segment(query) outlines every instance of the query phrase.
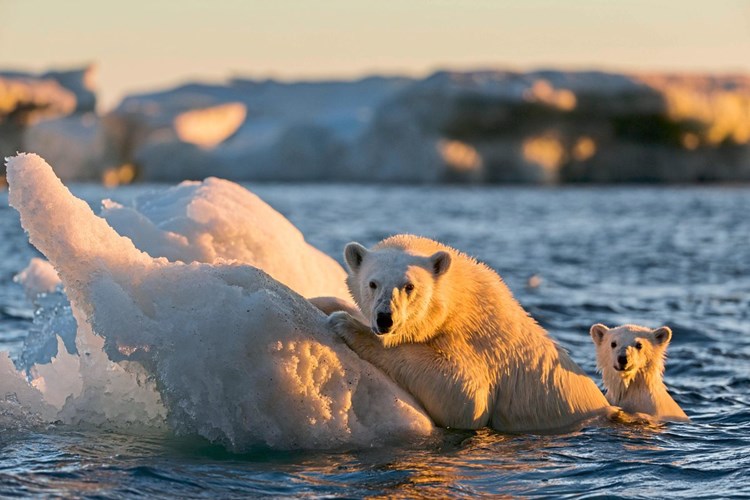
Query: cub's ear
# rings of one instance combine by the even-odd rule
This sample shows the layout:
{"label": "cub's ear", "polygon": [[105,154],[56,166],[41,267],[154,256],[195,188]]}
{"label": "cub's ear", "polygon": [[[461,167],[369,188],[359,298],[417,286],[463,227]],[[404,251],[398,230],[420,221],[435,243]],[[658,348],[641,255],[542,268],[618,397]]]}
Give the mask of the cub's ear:
{"label": "cub's ear", "polygon": [[445,273],[450,268],[451,262],[451,258],[450,254],[444,251],[439,251],[429,257],[430,263],[434,276],[437,277]]}
{"label": "cub's ear", "polygon": [[605,334],[609,331],[609,328],[602,324],[598,323],[593,325],[590,329],[590,334],[594,342],[597,346],[601,344]]}
{"label": "cub's ear", "polygon": [[670,328],[666,326],[663,326],[653,331],[654,338],[657,345],[662,345],[666,346],[670,341],[672,336],[672,332]]}
{"label": "cub's ear", "polygon": [[350,273],[356,273],[360,268],[365,257],[369,252],[364,246],[356,242],[350,242],[345,246],[344,253],[344,259],[346,264],[349,269]]}

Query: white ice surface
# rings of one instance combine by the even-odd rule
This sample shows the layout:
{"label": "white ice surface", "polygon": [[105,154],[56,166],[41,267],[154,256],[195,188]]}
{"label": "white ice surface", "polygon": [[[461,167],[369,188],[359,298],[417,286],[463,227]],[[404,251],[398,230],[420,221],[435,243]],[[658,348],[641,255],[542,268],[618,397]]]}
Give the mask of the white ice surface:
{"label": "white ice surface", "polygon": [[49,404],[45,403],[42,393],[28,383],[21,373],[17,372],[6,352],[0,352],[0,434],[10,431],[27,428],[53,419],[56,411]]}
{"label": "white ice surface", "polygon": [[345,271],[337,262],[307,243],[300,231],[283,216],[250,191],[232,182],[216,178],[209,178],[202,182],[186,181],[168,190],[149,193],[136,198],[130,207],[106,199],[100,214],[119,233],[132,239],[136,247],[154,257],[165,257],[171,261],[216,263],[222,261],[235,261],[257,267],[305,297],[332,296],[350,300],[345,284]]}
{"label": "white ice surface", "polygon": [[33,301],[39,294],[46,293],[52,293],[61,282],[53,266],[46,260],[35,257],[31,259],[27,267],[16,275],[14,277],[14,281],[21,284],[28,299]]}
{"label": "white ice surface", "polygon": [[[348,301],[348,293],[344,284],[345,272],[338,263],[304,241],[303,234],[285,218],[251,192],[232,182],[214,178],[200,182],[184,182],[180,185],[143,194],[125,206],[111,200],[103,200],[100,215],[122,235],[130,237],[136,247],[154,257],[165,257],[171,261],[218,263],[228,261],[236,261],[260,268],[304,296],[335,296]],[[65,294],[54,290],[60,282],[55,269],[45,260],[35,258],[15,278],[24,288],[29,299],[35,306],[34,324],[25,341],[23,350],[17,364],[20,369],[29,370],[34,363],[46,363],[57,354],[58,336],[63,339],[69,353],[75,353],[76,325]]]}
{"label": "white ice surface", "polygon": [[[209,264],[173,262],[141,252],[130,239],[121,236],[65,188],[46,163],[36,155],[22,154],[8,160],[9,201],[18,210],[30,240],[50,261],[59,274],[79,326],[76,342],[80,357],[60,353],[51,368],[35,369],[35,386],[43,391],[45,406],[64,404],[56,417],[68,423],[166,425],[179,434],[198,434],[237,451],[259,444],[280,448],[328,448],[344,445],[363,445],[431,433],[432,423],[411,398],[378,370],[361,360],[327,330],[326,318],[301,296],[257,268],[230,262]],[[232,208],[202,203],[187,206],[197,221],[225,220],[230,232],[232,218],[222,211]],[[257,222],[272,239],[276,226],[286,227],[278,218],[265,218]],[[273,257],[282,263],[287,254]]]}

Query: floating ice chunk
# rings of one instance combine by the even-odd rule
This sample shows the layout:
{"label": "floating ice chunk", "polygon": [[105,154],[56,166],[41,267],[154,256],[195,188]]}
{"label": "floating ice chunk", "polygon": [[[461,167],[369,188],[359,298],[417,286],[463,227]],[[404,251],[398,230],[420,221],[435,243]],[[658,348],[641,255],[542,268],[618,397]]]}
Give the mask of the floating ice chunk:
{"label": "floating ice chunk", "polygon": [[[166,412],[154,382],[138,363],[112,362],[103,351],[103,339],[93,335],[88,323],[83,321],[76,324],[75,313],[66,296],[59,288],[53,292],[37,295],[34,300],[36,309],[33,325],[26,339],[17,365],[22,372],[31,376],[33,385],[46,403],[58,411],[51,420],[72,424],[95,425],[109,427],[164,427]],[[52,265],[40,259],[39,269]]]}
{"label": "floating ice chunk", "polygon": [[[175,432],[200,435],[238,451],[259,443],[278,448],[328,448],[346,444],[368,445],[375,442],[431,433],[432,423],[412,398],[383,374],[360,359],[328,331],[326,317],[301,296],[257,268],[236,263],[188,264],[152,257],[136,248],[131,240],[121,236],[65,188],[46,163],[36,155],[23,154],[8,160],[9,201],[18,211],[32,243],[49,258],[60,276],[79,325],[77,341],[83,373],[99,373],[83,383],[82,395],[67,399],[61,414],[67,422],[91,421],[86,411],[95,408],[112,409],[112,415],[97,413],[95,417],[121,420],[138,415],[158,421],[160,400],[167,406],[167,421]],[[200,199],[186,207],[190,224],[220,227],[225,239],[212,248],[229,245],[233,219],[222,212],[240,206],[228,187],[229,206]],[[288,233],[290,244],[305,244],[301,236],[281,215],[269,212],[260,227],[266,227],[264,235],[273,242],[275,224]],[[294,254],[271,255],[258,248],[256,257],[280,264]],[[111,379],[108,370],[121,370],[130,375]],[[286,239],[272,245],[283,250]],[[161,399],[154,398],[153,381]]]}
{"label": "floating ice chunk", "polygon": [[213,256],[209,256],[199,248],[191,246],[188,240],[184,235],[158,227],[156,223],[140,212],[137,207],[125,206],[106,198],[102,203],[102,208],[100,216],[105,218],[110,225],[117,230],[119,234],[130,237],[137,247],[154,257],[164,257],[171,261],[181,261],[185,262],[200,261],[210,257],[213,262]]}
{"label": "floating ice chunk", "polygon": [[38,258],[32,258],[26,268],[13,277],[14,281],[22,285],[27,298],[33,302],[39,294],[46,293],[52,293],[61,282],[54,268],[48,261]]}
{"label": "floating ice chunk", "polygon": [[23,349],[15,366],[29,374],[33,365],[48,362],[58,354],[58,338],[62,341],[67,351],[72,354],[77,354],[77,348],[75,343],[77,326],[72,314],[68,300],[61,288],[49,293],[42,293],[34,297],[33,304],[35,308],[33,322],[29,332],[24,341]]}
{"label": "floating ice chunk", "polygon": [[[344,272],[337,263],[306,243],[300,232],[278,213],[250,192],[232,183],[214,178],[201,183],[189,182],[168,190],[140,196],[129,208],[107,199],[103,203],[102,213],[112,225],[131,238],[138,248],[148,251],[152,256],[162,256],[174,261],[218,261],[229,258],[264,266],[275,274],[284,276],[292,286],[311,295],[345,296]],[[58,335],[63,339],[67,353],[76,354],[76,326],[65,294],[53,291],[59,279],[53,267],[46,261],[35,259],[17,278],[27,289],[37,308],[33,327],[26,339],[18,366],[32,375],[46,369],[43,364],[57,355],[56,366],[63,366],[58,358],[68,359],[59,349]],[[99,387],[105,379],[119,377],[130,378],[114,364],[101,380],[89,368],[76,365],[81,374],[69,370],[55,380],[60,383],[52,390],[43,391],[52,404],[57,406],[75,391],[61,389],[65,386],[79,387],[84,379],[86,386]],[[305,266],[289,269],[289,262],[283,260],[291,249],[306,260]],[[158,421],[164,412],[158,401],[153,401],[157,409],[142,419]],[[67,417],[76,420],[75,409],[86,404],[74,399]],[[197,210],[205,218],[200,222],[190,215]],[[226,229],[230,225],[237,241],[231,241]],[[267,224],[275,224],[279,231],[273,232],[268,229]],[[102,415],[86,417],[102,423]],[[208,205],[214,215],[205,220]],[[109,408],[103,404],[98,406],[102,412]],[[35,296],[39,292],[47,292],[45,296]],[[124,423],[134,420],[128,416]],[[290,273],[296,269],[297,276]]]}
{"label": "floating ice chunk", "polygon": [[33,378],[32,385],[42,393],[45,401],[60,410],[64,405],[69,396],[78,397],[83,389],[83,381],[80,375],[80,361],[78,356],[67,352],[61,339],[58,337],[57,353],[50,363],[34,365],[31,369]]}
{"label": "floating ice chunk", "polygon": [[48,362],[59,353],[58,348],[58,337],[62,340],[68,352],[76,353],[75,341],[76,331],[76,325],[71,313],[67,298],[58,288],[61,283],[58,275],[54,268],[48,261],[38,258],[32,258],[27,267],[13,278],[15,282],[19,283],[24,289],[26,296],[35,308],[33,324],[24,341],[24,347],[16,364],[19,369],[28,373],[34,364]]}
{"label": "floating ice chunk", "polygon": [[28,384],[24,376],[16,370],[6,352],[0,352],[0,433],[31,427],[40,423],[54,420],[55,410],[45,402],[42,393],[34,387]]}
{"label": "floating ice chunk", "polygon": [[[334,296],[350,302],[344,282],[345,273],[339,264],[304,241],[301,232],[281,215],[255,195],[237,184],[214,178],[200,182],[185,182],[169,189],[145,194],[135,199],[130,207],[108,200],[103,200],[101,214],[120,234],[130,237],[136,246],[154,257],[165,257],[171,261],[198,261],[211,263],[226,260],[234,260],[259,267],[304,296]],[[53,267],[43,259],[32,259],[28,267],[16,276],[16,281],[22,284],[36,308],[34,324],[26,340],[18,365],[20,369],[28,370],[33,364],[47,362],[57,354],[57,336],[62,337],[68,352],[75,353],[75,325],[67,299],[62,293],[53,293],[60,279]]]}
{"label": "floating ice chunk", "polygon": [[187,181],[167,190],[145,194],[135,199],[132,206],[126,207],[110,200],[104,200],[101,215],[118,233],[130,237],[136,247],[155,257],[163,256],[172,261],[215,263],[221,260],[232,260],[258,267],[305,297],[332,296],[350,300],[345,283],[346,274],[338,263],[306,242],[301,232],[283,216],[253,193],[235,183],[216,178],[209,178],[202,182]]}
{"label": "floating ice chunk", "polygon": [[[65,365],[55,367],[58,374],[73,377],[68,382],[59,382],[44,393],[45,399],[56,402],[64,398],[65,404],[58,414],[58,419],[65,423],[110,428],[161,428],[165,426],[167,412],[154,380],[139,363],[126,361],[114,362],[108,358],[103,349],[104,339],[94,334],[88,321],[76,307],[72,306],[73,313],[78,323],[76,343],[78,353],[79,373],[74,371],[75,358],[63,356],[56,361]],[[39,373],[39,367],[35,367],[31,373]],[[76,391],[79,383],[76,378],[80,378],[80,392]],[[63,392],[52,394],[55,389]]]}

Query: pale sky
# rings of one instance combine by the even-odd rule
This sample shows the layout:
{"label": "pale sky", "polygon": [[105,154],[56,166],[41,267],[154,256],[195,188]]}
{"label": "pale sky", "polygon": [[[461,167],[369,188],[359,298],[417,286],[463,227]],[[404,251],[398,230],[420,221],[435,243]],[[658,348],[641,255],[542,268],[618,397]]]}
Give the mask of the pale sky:
{"label": "pale sky", "polygon": [[114,106],[125,94],[169,87],[190,80],[219,81],[232,76],[273,77],[282,79],[355,77],[376,73],[422,76],[437,69],[513,68],[522,69],[539,68],[732,72],[750,73],[750,0],[516,0],[389,0],[371,1],[347,0],[128,0],[0,0],[0,69],[44,70],[97,62],[99,69],[99,95],[104,109]]}

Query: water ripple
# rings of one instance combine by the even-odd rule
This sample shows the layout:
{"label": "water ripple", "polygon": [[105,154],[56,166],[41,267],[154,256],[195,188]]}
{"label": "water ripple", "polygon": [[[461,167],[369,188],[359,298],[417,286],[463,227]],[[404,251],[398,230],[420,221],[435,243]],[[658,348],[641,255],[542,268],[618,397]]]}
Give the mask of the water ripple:
{"label": "water ripple", "polygon": [[[170,497],[193,498],[238,497],[430,498],[523,497],[584,498],[721,498],[750,496],[750,313],[750,188],[460,188],[260,185],[252,188],[300,227],[310,242],[340,260],[342,245],[353,239],[368,244],[399,231],[431,236],[472,253],[498,270],[519,299],[591,376],[595,376],[594,349],[587,331],[592,323],[670,325],[674,332],[665,378],[674,397],[692,418],[692,422],[647,428],[620,425],[588,426],[579,432],[550,436],[508,436],[485,430],[474,432],[440,431],[430,440],[400,447],[322,452],[277,452],[260,449],[238,456],[198,439],[160,434],[134,435],[56,427],[3,433],[0,437],[0,497],[78,497],[101,498]],[[35,255],[19,226],[17,215],[7,207],[7,195],[0,196],[0,308],[0,347],[17,354],[29,330],[31,310],[11,277]],[[86,187],[89,202],[108,196],[131,196],[146,188],[137,186],[113,193]],[[538,287],[527,288],[527,279],[535,274],[542,280]]]}

